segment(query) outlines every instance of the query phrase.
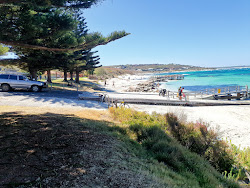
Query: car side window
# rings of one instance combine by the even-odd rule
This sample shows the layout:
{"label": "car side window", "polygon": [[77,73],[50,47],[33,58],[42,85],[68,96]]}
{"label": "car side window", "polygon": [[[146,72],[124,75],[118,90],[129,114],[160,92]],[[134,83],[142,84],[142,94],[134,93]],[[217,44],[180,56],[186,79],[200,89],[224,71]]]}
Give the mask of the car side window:
{"label": "car side window", "polygon": [[24,80],[24,77],[23,76],[19,76],[19,80]]}
{"label": "car side window", "polygon": [[17,76],[15,75],[10,75],[9,79],[13,80],[17,80]]}
{"label": "car side window", "polygon": [[0,75],[0,79],[8,79],[9,75]]}

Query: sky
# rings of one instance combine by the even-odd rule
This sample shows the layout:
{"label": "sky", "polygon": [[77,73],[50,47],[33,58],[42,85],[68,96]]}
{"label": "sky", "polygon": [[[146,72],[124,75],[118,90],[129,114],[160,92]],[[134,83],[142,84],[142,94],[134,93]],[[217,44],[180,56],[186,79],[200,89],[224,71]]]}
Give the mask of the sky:
{"label": "sky", "polygon": [[250,0],[106,0],[84,11],[85,16],[89,32],[99,32],[106,36],[114,31],[120,31],[124,30],[131,34],[127,36],[103,46],[95,47],[101,59],[100,61],[103,66],[114,65],[137,64],[167,64],[171,63],[207,67],[214,67],[250,65]]}

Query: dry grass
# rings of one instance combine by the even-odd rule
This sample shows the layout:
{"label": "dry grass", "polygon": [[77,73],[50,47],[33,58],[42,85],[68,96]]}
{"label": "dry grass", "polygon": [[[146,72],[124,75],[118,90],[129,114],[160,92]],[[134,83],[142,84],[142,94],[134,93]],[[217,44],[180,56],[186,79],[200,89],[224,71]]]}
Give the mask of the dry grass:
{"label": "dry grass", "polygon": [[59,108],[43,107],[32,107],[12,106],[0,106],[0,114],[8,112],[17,112],[17,113],[25,115],[29,114],[36,115],[47,113],[51,113],[67,115],[73,114],[78,117],[92,120],[105,121],[112,122],[112,118],[110,116],[109,112],[105,110],[96,110],[88,109],[80,110],[76,110],[68,108],[58,107]]}
{"label": "dry grass", "polygon": [[[127,150],[130,149],[122,142],[116,139],[115,133],[118,137],[119,129],[112,127],[112,123],[103,121],[92,120],[85,118],[80,118],[70,115],[51,113],[31,112],[33,114],[24,114],[30,112],[29,108],[22,109],[22,112],[4,112],[2,111],[19,110],[19,108],[1,108],[0,121],[0,129],[1,135],[0,140],[1,144],[0,151],[0,187],[18,187],[22,188],[35,187],[45,187],[49,188],[58,187],[153,187],[168,187],[163,184],[157,182],[148,169],[142,170],[147,163],[142,161]],[[98,118],[103,114],[99,113],[100,114],[91,118]]]}

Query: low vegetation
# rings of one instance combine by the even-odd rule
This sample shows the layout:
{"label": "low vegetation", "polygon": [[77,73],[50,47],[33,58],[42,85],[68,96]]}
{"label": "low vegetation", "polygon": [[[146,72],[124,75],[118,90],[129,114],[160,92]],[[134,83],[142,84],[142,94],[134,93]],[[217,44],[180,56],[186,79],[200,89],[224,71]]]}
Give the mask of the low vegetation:
{"label": "low vegetation", "polygon": [[[155,114],[152,117],[146,114],[123,109],[115,109],[111,108],[110,111],[116,120],[123,123],[113,123],[101,120],[92,120],[90,114],[81,118],[71,115],[50,113],[32,114],[23,114],[20,112],[2,112],[0,116],[1,147],[0,150],[1,161],[0,166],[0,186],[11,187],[113,187],[238,187],[238,185],[232,181],[225,178],[219,173],[206,161],[196,154],[191,152],[187,149],[179,144],[176,140],[169,136],[162,127],[165,121],[165,117]],[[98,119],[103,116],[100,112]]]}
{"label": "low vegetation", "polygon": [[92,79],[100,79],[102,80],[116,77],[120,75],[129,74],[133,74],[134,72],[134,71],[122,69],[121,68],[107,67],[99,67],[101,68],[96,68],[94,72],[94,75],[90,75],[89,78]]}
{"label": "low vegetation", "polygon": [[[201,156],[207,161],[219,172],[229,179],[238,180],[244,180],[248,183],[247,176],[247,171],[249,171],[250,158],[249,157],[249,148],[243,150],[220,139],[217,133],[213,129],[208,129],[208,125],[202,122],[192,123],[184,123],[178,120],[178,119],[173,113],[169,113],[164,116],[163,115],[155,114],[150,115],[145,113],[123,108],[111,108],[110,111],[113,116],[116,120],[120,121],[123,126],[128,126],[130,131],[130,137],[134,139],[144,147],[159,161],[171,166],[171,160],[178,160],[178,162],[174,161],[173,164],[174,164],[173,168],[180,168],[187,169],[191,168],[182,164],[177,165],[179,161],[185,161],[186,159],[178,158],[178,156],[182,156],[178,152],[174,143],[173,138],[179,143],[190,151]],[[190,162],[186,162],[183,164],[190,164]],[[195,172],[192,168],[190,171]],[[204,168],[204,173],[207,173]],[[198,167],[195,163],[194,166]]]}

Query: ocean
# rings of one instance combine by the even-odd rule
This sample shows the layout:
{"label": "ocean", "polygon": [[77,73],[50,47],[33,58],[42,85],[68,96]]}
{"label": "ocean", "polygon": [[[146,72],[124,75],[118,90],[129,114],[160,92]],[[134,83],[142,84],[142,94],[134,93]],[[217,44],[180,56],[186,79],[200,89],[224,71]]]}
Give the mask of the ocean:
{"label": "ocean", "polygon": [[183,72],[167,73],[157,74],[160,75],[183,74],[184,76],[184,80],[180,80],[165,82],[161,82],[162,88],[166,88],[168,90],[177,91],[180,86],[185,88],[186,91],[198,91],[208,89],[219,88],[223,88],[231,86],[241,86],[243,87],[247,85],[250,86],[250,68],[232,68],[228,69],[222,69],[203,71]]}

